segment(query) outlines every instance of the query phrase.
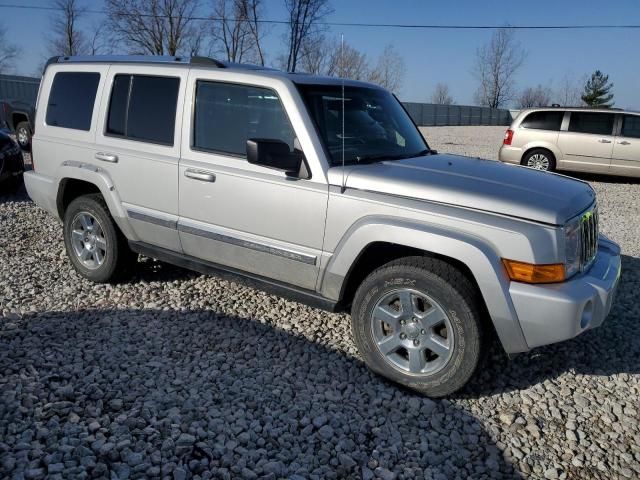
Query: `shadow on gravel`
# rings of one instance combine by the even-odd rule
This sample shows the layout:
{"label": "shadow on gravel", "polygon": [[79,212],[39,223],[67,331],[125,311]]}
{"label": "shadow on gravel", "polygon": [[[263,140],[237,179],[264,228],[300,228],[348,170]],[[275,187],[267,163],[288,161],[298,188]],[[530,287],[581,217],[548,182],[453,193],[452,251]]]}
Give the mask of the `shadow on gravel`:
{"label": "shadow on gravel", "polygon": [[586,332],[572,340],[536,349],[526,354],[521,354],[510,360],[501,352],[495,352],[487,362],[485,368],[477,373],[473,380],[461,393],[461,397],[475,397],[526,388],[549,379],[554,379],[568,372],[584,375],[605,376],[640,373],[640,304],[637,299],[640,288],[640,258],[622,255],[622,276],[612,310],[602,326],[593,330]]}
{"label": "shadow on gravel", "polygon": [[394,478],[389,471],[400,473],[406,478],[515,478],[519,477],[479,420],[447,401],[433,401],[407,392],[370,373],[361,362],[342,353],[249,319],[231,317],[209,311],[92,310],[42,313],[16,320],[0,317],[0,478],[31,478],[75,478],[86,473],[95,478],[156,477],[174,474],[174,478],[189,478],[196,474],[204,478],[288,478],[297,473],[304,478]]}

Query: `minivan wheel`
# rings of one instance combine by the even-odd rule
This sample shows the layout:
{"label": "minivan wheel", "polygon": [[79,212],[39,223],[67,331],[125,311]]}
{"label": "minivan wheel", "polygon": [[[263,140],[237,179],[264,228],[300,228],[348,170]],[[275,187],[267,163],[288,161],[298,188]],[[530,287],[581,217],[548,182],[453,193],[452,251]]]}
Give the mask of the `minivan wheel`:
{"label": "minivan wheel", "polygon": [[439,397],[453,393],[464,385],[472,375],[479,361],[481,349],[481,318],[478,295],[468,279],[456,268],[441,260],[425,257],[407,257],[386,264],[369,275],[357,290],[352,307],[352,327],[355,343],[368,366],[377,373],[428,396]]}
{"label": "minivan wheel", "polygon": [[126,240],[115,224],[101,195],[97,194],[93,194],[75,198],[69,205],[65,212],[64,219],[64,239],[66,251],[73,266],[80,275],[96,283],[102,283],[112,281],[122,276],[135,259],[129,248]]}
{"label": "minivan wheel", "polygon": [[25,151],[30,151],[31,143],[31,139],[32,133],[28,122],[24,121],[19,123],[16,127],[16,137],[17,141],[21,148]]}
{"label": "minivan wheel", "polygon": [[554,171],[556,167],[556,163],[554,155],[549,151],[545,149],[534,149],[526,154],[522,161],[522,165],[542,171]]}

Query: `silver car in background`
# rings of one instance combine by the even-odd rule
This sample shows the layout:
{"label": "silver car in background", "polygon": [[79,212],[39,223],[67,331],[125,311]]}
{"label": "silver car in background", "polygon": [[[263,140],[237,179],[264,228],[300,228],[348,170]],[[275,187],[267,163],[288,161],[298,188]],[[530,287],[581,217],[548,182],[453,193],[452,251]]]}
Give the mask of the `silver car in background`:
{"label": "silver car in background", "polygon": [[640,177],[640,113],[608,109],[562,108],[535,108],[521,111],[506,132],[499,154],[499,161],[520,164],[541,170],[566,170],[626,176]]}

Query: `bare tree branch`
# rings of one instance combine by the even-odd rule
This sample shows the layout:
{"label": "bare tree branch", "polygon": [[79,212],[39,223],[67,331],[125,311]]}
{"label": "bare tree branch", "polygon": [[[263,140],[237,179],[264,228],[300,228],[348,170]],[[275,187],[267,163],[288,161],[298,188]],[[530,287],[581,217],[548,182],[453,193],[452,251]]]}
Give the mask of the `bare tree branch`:
{"label": "bare tree branch", "polygon": [[323,35],[318,34],[311,37],[307,38],[302,48],[299,63],[302,70],[308,73],[332,76],[338,76],[350,79],[359,80],[367,80],[370,70],[369,62],[365,54],[345,42],[342,47],[339,40],[329,40]]}
{"label": "bare tree branch", "polygon": [[333,11],[329,5],[329,0],[284,0],[285,6],[288,13],[289,21],[287,39],[288,55],[287,53],[286,71],[295,72],[301,57],[301,53],[304,43],[311,37],[319,33],[317,22]]}
{"label": "bare tree branch", "polygon": [[84,54],[89,50],[85,34],[80,28],[79,23],[80,19],[85,15],[85,9],[78,0],[55,0],[54,4],[58,11],[51,19],[53,36],[50,42],[50,49],[52,54],[70,56]]}
{"label": "bare tree branch", "polygon": [[398,92],[402,85],[406,68],[404,60],[396,51],[392,45],[387,45],[378,59],[376,65],[369,73],[368,80],[394,92]]}
{"label": "bare tree branch", "polygon": [[263,34],[259,23],[261,12],[261,0],[216,0],[213,17],[214,27],[213,31],[214,47],[222,51],[228,61],[237,62],[250,62],[264,65],[264,54],[260,44]]}
{"label": "bare tree branch", "polygon": [[527,108],[547,106],[551,105],[551,97],[552,93],[550,88],[539,85],[536,87],[527,87],[522,91],[517,100],[517,104],[518,108]]}
{"label": "bare tree branch", "polygon": [[581,98],[582,89],[580,87],[586,83],[586,76],[582,80],[576,79],[567,73],[562,79],[559,86],[554,93],[554,102],[562,106],[568,107],[573,106],[582,106],[584,103]]}
{"label": "bare tree branch", "polygon": [[450,105],[455,103],[453,99],[450,94],[448,85],[443,83],[438,83],[435,87],[434,91],[431,97],[431,103],[435,104],[446,105]]}
{"label": "bare tree branch", "polygon": [[15,58],[19,55],[20,51],[19,47],[17,45],[10,43],[7,39],[7,32],[4,26],[0,25],[0,73],[3,73],[13,68]]}
{"label": "bare tree branch", "polygon": [[478,79],[480,84],[475,95],[476,103],[494,108],[500,107],[513,100],[515,95],[514,84],[514,76],[523,63],[526,55],[520,44],[515,40],[514,31],[507,28],[502,28],[495,31],[489,43],[478,49],[476,55],[476,61],[473,72]]}
{"label": "bare tree branch", "polygon": [[131,53],[136,53],[156,55],[176,55],[183,51],[190,50],[190,42],[198,32],[194,25],[194,16],[199,4],[198,0],[104,0],[109,19],[108,24],[112,37],[130,49]]}

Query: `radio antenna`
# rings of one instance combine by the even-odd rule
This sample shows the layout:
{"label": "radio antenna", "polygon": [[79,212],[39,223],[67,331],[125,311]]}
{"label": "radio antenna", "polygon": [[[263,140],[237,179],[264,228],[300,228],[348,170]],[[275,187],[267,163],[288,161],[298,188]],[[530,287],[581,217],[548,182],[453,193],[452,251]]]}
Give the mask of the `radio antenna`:
{"label": "radio antenna", "polygon": [[341,62],[341,86],[342,128],[341,136],[342,144],[342,178],[341,193],[345,193],[344,192],[346,188],[345,181],[345,96],[344,73],[344,36],[341,32],[341,50],[340,54]]}

